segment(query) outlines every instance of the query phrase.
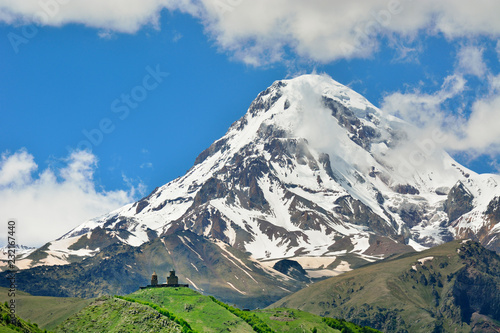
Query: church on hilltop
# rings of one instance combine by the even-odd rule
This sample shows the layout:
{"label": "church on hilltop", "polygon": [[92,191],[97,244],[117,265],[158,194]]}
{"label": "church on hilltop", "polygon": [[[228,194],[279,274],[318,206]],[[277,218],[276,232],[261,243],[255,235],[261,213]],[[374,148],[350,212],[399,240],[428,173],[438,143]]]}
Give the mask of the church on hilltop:
{"label": "church on hilltop", "polygon": [[146,286],[147,287],[140,287],[140,289],[152,288],[173,287],[189,287],[189,285],[187,284],[179,284],[178,282],[178,278],[175,274],[175,270],[171,270],[169,276],[167,276],[167,283],[165,284],[159,284],[158,281],[158,277],[156,273],[157,272],[153,272],[151,280],[151,284]]}

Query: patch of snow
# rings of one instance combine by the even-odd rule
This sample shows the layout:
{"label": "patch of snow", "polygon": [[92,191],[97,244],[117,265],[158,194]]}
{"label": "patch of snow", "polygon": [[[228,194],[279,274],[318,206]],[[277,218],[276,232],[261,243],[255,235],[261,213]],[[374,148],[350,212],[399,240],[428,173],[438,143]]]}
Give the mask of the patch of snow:
{"label": "patch of snow", "polygon": [[197,286],[193,281],[186,277],[186,280],[192,285],[193,285],[194,288],[201,291],[205,291],[202,289],[197,287]]}
{"label": "patch of snow", "polygon": [[43,265],[49,266],[60,265],[65,265],[69,263],[65,258],[63,258],[53,255],[49,255],[49,256],[41,260],[40,259],[40,264]]}
{"label": "patch of snow", "polygon": [[166,243],[164,239],[162,237],[161,242],[164,244],[165,248],[169,254],[169,255],[173,255],[172,254],[168,248]]}
{"label": "patch of snow", "polygon": [[425,257],[417,260],[419,261],[421,265],[424,265],[426,261],[429,261],[434,259],[434,257],[432,256],[428,256],[430,257]]}
{"label": "patch of snow", "polygon": [[420,252],[425,250],[429,248],[424,246],[423,246],[418,243],[412,239],[411,240],[410,238],[408,246],[409,244],[415,251]]}
{"label": "patch of snow", "polygon": [[351,238],[351,240],[354,246],[354,248],[352,252],[361,254],[365,252],[370,246],[369,240],[369,236],[360,235],[358,234]]}
{"label": "patch of snow", "polygon": [[[62,251],[67,252],[69,247],[77,242],[81,237],[86,237],[84,236],[77,236],[75,237],[67,238],[56,241],[51,242],[48,248],[48,250],[55,251]],[[90,237],[91,233],[90,232],[85,236]]]}
{"label": "patch of snow", "polygon": [[349,263],[346,261],[341,261],[339,265],[332,270],[333,271],[338,275],[352,270]]}
{"label": "patch of snow", "polygon": [[300,257],[296,257],[288,258],[286,259],[297,261],[305,270],[312,269],[317,269],[321,267],[326,267],[335,261],[336,257],[335,256],[331,257],[316,257],[302,256]]}
{"label": "patch of snow", "polygon": [[307,273],[309,277],[314,278],[331,277],[339,275],[345,272],[339,272],[332,270],[326,269],[322,269],[320,270],[306,270]]}
{"label": "patch of snow", "polygon": [[287,292],[291,293],[291,291],[283,287],[279,286],[277,287]]}
{"label": "patch of snow", "polygon": [[32,252],[36,250],[36,248],[28,247],[21,245],[17,245],[13,248],[10,248],[7,246],[0,248],[0,260],[8,260],[9,258],[9,250],[15,250],[10,252],[11,254],[15,252],[16,261],[25,257],[32,253]]}
{"label": "patch of snow", "polygon": [[197,255],[200,260],[204,261],[204,260],[198,252],[196,251],[189,245],[187,243],[183,236],[180,236],[179,234],[178,238],[183,242],[183,244],[187,247],[193,252]]}
{"label": "patch of snow", "polygon": [[243,295],[245,295],[248,293],[241,291],[234,286],[234,285],[229,282],[226,282],[228,285],[238,292]]}
{"label": "patch of snow", "polygon": [[[251,278],[254,282],[258,284],[258,283],[248,272],[238,265],[236,263],[223,253],[221,251],[221,254],[235,266],[238,268]],[[245,266],[245,267],[249,268],[246,266]]]}

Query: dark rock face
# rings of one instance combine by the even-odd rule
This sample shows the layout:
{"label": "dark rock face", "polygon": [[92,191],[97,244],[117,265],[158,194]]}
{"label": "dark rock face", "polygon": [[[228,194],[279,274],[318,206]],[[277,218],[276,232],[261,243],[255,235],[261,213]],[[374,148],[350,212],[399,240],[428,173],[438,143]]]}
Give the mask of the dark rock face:
{"label": "dark rock face", "polygon": [[453,296],[456,304],[461,310],[462,321],[471,324],[472,315],[476,312],[494,319],[495,320],[500,320],[500,257],[494,252],[488,250],[474,242],[469,242],[460,249],[459,255],[466,262],[466,266],[458,272],[453,290]]}
{"label": "dark rock face", "polygon": [[371,146],[372,140],[380,137],[381,135],[379,131],[375,128],[363,125],[353,112],[337,101],[324,96],[322,98],[324,105],[332,111],[332,116],[338,120],[339,125],[347,129],[351,134],[350,139],[364,149],[369,149]]}
{"label": "dark rock face", "polygon": [[276,262],[272,269],[274,269],[299,281],[305,281],[307,282],[311,280],[307,277],[307,273],[297,261],[285,259]]}
{"label": "dark rock face", "polygon": [[495,197],[488,205],[487,209],[485,213],[486,215],[490,215],[491,219],[493,219],[493,221],[497,223],[500,222],[500,197]]}
{"label": "dark rock face", "polygon": [[323,165],[323,167],[327,173],[330,178],[334,180],[337,180],[337,178],[333,172],[332,168],[331,167],[330,158],[328,154],[324,153],[322,154],[321,154],[319,158],[319,162]]}
{"label": "dark rock face", "polygon": [[422,220],[424,215],[424,211],[423,210],[419,205],[410,203],[405,203],[400,206],[398,213],[401,218],[406,224],[409,228],[411,228],[419,224]]}
{"label": "dark rock face", "polygon": [[282,95],[281,88],[286,86],[286,83],[281,81],[277,81],[270,87],[264,91],[260,93],[257,97],[251,104],[249,109],[249,113],[253,116],[262,111],[267,112],[277,101]]}
{"label": "dark rock face", "polygon": [[[291,216],[291,222],[302,230],[322,230],[322,226],[326,235],[331,234],[335,230],[322,222],[326,220],[335,221],[336,219],[331,212],[329,212],[310,201],[301,197],[294,195],[289,191],[286,196],[292,199],[290,206]],[[307,207],[308,210],[301,209],[298,207]]]}
{"label": "dark rock face", "polygon": [[335,209],[336,212],[340,214],[350,223],[357,225],[361,225],[369,227],[373,231],[381,235],[394,236],[397,234],[394,226],[388,225],[386,221],[376,214],[368,207],[358,200],[354,199],[350,196],[345,196],[336,200],[334,204],[338,205]]}
{"label": "dark rock face", "polygon": [[145,199],[144,199],[140,201],[136,204],[136,214],[140,213],[141,211],[149,205],[149,202]]}
{"label": "dark rock face", "polygon": [[201,163],[209,157],[213,155],[215,153],[221,150],[224,150],[227,140],[225,139],[220,139],[212,144],[212,145],[201,153],[195,160],[194,165],[200,164]]}
{"label": "dark rock face", "polygon": [[399,184],[401,185],[397,185],[394,187],[394,191],[400,194],[405,194],[416,195],[420,194],[419,190],[412,186],[407,184],[405,185],[403,185]]}
{"label": "dark rock face", "polygon": [[273,125],[269,125],[264,123],[259,127],[258,133],[259,137],[265,140],[267,139],[278,138],[286,138],[287,136],[286,131],[277,127]]}
{"label": "dark rock face", "polygon": [[279,246],[286,244],[288,249],[295,247],[298,247],[299,243],[299,239],[307,240],[307,236],[303,232],[299,231],[295,231],[291,232],[284,228],[273,224],[267,221],[262,220],[258,220],[258,223],[260,231],[265,234],[270,238],[279,240],[277,244]]}
{"label": "dark rock face", "polygon": [[115,237],[108,235],[105,229],[100,227],[96,227],[92,232],[89,239],[87,236],[83,236],[76,242],[69,247],[70,250],[89,249],[95,250],[95,249],[109,246],[110,244],[120,243],[120,241]]}
{"label": "dark rock face", "polygon": [[450,190],[448,187],[440,187],[435,190],[435,192],[436,194],[441,195],[443,196],[448,195],[448,194]]}
{"label": "dark rock face", "polygon": [[474,208],[473,203],[474,198],[470,192],[466,189],[462,182],[458,182],[450,191],[446,202],[444,208],[448,216],[450,223],[454,221],[461,216],[469,212]]}
{"label": "dark rock face", "polygon": [[196,195],[194,199],[193,205],[196,206],[206,203],[211,200],[225,197],[228,192],[225,182],[213,177],[206,181]]}
{"label": "dark rock face", "polygon": [[[484,246],[491,250],[497,251],[500,254],[500,237],[498,237],[498,233],[491,232],[500,221],[500,197],[494,197],[489,203],[483,215],[482,214],[484,221],[482,226],[476,230],[472,230],[468,228],[464,228],[459,225],[455,228],[457,232],[457,238],[468,239],[480,242]],[[465,203],[463,211],[470,212],[471,203],[468,207]],[[458,221],[461,221],[460,217]]]}

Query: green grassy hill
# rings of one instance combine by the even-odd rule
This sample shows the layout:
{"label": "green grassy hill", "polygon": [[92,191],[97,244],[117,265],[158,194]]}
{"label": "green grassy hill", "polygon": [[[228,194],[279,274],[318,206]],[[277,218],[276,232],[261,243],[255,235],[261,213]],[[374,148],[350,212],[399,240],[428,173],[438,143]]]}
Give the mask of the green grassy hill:
{"label": "green grassy hill", "polygon": [[[366,328],[362,328],[354,324],[336,320],[327,323],[322,317],[301,311],[289,309],[258,310],[252,311],[241,310],[228,305],[209,296],[205,296],[189,288],[152,288],[137,291],[124,297],[101,297],[85,308],[72,316],[56,327],[55,332],[179,332],[258,332],[319,332],[330,333],[349,332],[356,333],[377,332]],[[154,329],[162,321],[168,326],[165,331]],[[182,328],[179,324],[187,323]]]}
{"label": "green grassy hill", "polygon": [[[16,313],[22,318],[37,323],[42,329],[52,330],[59,324],[72,315],[90,304],[92,300],[88,299],[57,297],[34,296],[21,291],[16,291]],[[7,288],[0,288],[0,302],[10,301],[9,300]]]}
{"label": "green grassy hill", "polygon": [[187,321],[193,329],[199,332],[221,332],[229,330],[235,332],[253,332],[252,328],[244,321],[214,302],[209,297],[204,296],[189,288],[154,288],[140,290],[127,296],[129,298],[154,303],[180,317]]}
{"label": "green grassy hill", "polygon": [[[378,331],[365,329],[365,330],[357,325],[350,323],[340,321],[336,321],[338,329],[329,326],[322,317],[306,312],[293,309],[280,308],[276,309],[268,309],[251,311],[256,314],[258,318],[264,321],[270,328],[276,332],[292,332],[296,333],[307,332],[330,333],[337,332],[342,332],[342,328],[344,328],[344,332],[350,332],[354,333],[359,332],[376,332]],[[347,328],[351,331],[345,329]]]}
{"label": "green grassy hill", "polygon": [[500,257],[495,253],[485,249],[475,242],[465,242],[455,241],[418,253],[411,253],[372,264],[338,276],[314,284],[273,304],[271,308],[279,307],[296,308],[323,316],[341,318],[363,325],[374,327],[386,332],[470,332],[474,329],[479,332],[499,332],[494,320],[500,320]]}
{"label": "green grassy hill", "polygon": [[110,333],[127,332],[182,332],[182,327],[177,323],[167,317],[162,315],[157,311],[146,305],[130,302],[111,296],[104,296],[95,300],[88,306],[66,320],[55,329],[54,332],[106,332]]}
{"label": "green grassy hill", "polygon": [[5,303],[0,303],[0,333],[15,333],[19,332],[28,333],[40,333],[45,332],[39,328],[37,324],[33,324],[22,319],[17,316],[14,323],[10,315],[10,310]]}

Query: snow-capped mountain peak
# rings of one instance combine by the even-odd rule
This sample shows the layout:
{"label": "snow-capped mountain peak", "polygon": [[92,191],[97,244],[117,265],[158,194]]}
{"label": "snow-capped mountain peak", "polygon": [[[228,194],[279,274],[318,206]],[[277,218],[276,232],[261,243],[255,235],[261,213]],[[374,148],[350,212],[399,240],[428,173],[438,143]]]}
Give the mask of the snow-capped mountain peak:
{"label": "snow-capped mountain peak", "polygon": [[[498,175],[490,175],[487,181],[456,162],[440,147],[439,136],[415,140],[412,135],[414,128],[405,122],[378,109],[362,96],[325,75],[305,75],[289,80],[278,81],[257,96],[244,116],[230,127],[227,133],[199,155],[193,166],[185,175],[154,190],[149,196],[103,216],[84,223],[50,245],[55,248],[58,242],[69,244],[67,253],[97,250],[108,244],[120,242],[138,246],[156,237],[186,229],[201,235],[223,241],[233,246],[250,252],[260,260],[302,256],[336,256],[349,254],[368,260],[374,260],[389,254],[408,250],[410,245],[417,249],[438,244],[470,230],[482,229],[486,218],[489,230],[496,230],[498,206],[491,204],[500,194],[499,187],[489,185],[500,183]],[[467,229],[459,219],[471,213],[475,213],[474,227]],[[454,200],[455,196],[470,203],[471,210],[458,209]],[[500,247],[500,241],[488,233],[490,247]]]}

